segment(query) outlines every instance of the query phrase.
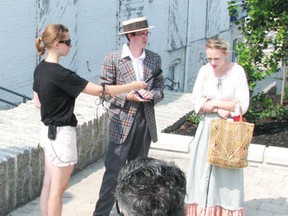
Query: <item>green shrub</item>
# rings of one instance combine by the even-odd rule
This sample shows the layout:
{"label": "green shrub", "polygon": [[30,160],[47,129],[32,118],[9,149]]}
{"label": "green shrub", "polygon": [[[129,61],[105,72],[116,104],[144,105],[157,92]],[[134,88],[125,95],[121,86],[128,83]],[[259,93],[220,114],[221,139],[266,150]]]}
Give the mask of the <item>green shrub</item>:
{"label": "green shrub", "polygon": [[281,106],[279,96],[275,97],[274,95],[271,99],[271,95],[262,93],[258,93],[258,94],[253,97],[252,96],[250,107],[248,111],[245,115],[245,117],[248,121],[252,122],[256,122],[257,120],[264,119],[272,119],[281,118],[288,119],[288,107],[287,105]]}
{"label": "green shrub", "polygon": [[193,111],[191,115],[189,115],[187,121],[190,122],[194,123],[198,125],[201,119],[200,116]]}

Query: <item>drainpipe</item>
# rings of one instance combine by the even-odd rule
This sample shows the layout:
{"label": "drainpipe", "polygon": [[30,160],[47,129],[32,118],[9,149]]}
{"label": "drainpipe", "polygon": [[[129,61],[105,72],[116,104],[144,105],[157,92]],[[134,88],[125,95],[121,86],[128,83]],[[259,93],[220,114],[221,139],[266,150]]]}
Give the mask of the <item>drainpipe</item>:
{"label": "drainpipe", "polygon": [[186,89],[188,88],[187,84],[189,76],[189,70],[190,52],[191,47],[190,43],[191,35],[191,30],[190,23],[192,11],[192,0],[189,0],[188,2],[189,6],[188,4],[187,25],[187,34],[186,36],[187,40],[186,45],[185,62],[184,77],[183,84],[184,82],[183,91],[185,92],[189,92],[193,90],[191,89]]}

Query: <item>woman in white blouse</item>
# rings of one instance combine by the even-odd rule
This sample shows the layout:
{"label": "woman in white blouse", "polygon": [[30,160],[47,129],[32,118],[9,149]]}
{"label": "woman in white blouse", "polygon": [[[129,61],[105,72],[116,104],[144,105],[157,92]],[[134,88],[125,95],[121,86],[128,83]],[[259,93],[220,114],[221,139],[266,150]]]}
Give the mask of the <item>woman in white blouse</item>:
{"label": "woman in white blouse", "polygon": [[206,52],[208,63],[201,67],[193,89],[192,102],[196,113],[201,114],[201,121],[198,126],[192,146],[190,161],[187,177],[187,195],[185,201],[185,216],[245,216],[244,205],[244,194],[243,173],[243,169],[228,169],[215,166],[208,163],[207,158],[209,139],[209,133],[211,120],[215,118],[237,118],[241,107],[243,115],[248,110],[249,104],[249,89],[244,69],[236,63],[229,62],[227,59],[228,53],[228,43],[224,40],[217,37],[209,40],[206,46]]}

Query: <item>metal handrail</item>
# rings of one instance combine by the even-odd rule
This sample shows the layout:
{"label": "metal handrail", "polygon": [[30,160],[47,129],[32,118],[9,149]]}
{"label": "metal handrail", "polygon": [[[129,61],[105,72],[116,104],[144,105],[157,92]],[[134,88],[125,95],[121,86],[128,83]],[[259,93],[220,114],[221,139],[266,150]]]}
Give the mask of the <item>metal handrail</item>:
{"label": "metal handrail", "polygon": [[[27,96],[16,92],[0,86],[0,89],[15,95],[22,97],[23,101],[24,104],[27,100],[31,100],[33,99]],[[17,106],[20,105],[0,98],[0,101],[8,104],[13,106]]]}
{"label": "metal handrail", "polygon": [[10,105],[17,106],[19,105],[15,103],[13,103],[11,102],[0,98],[0,101],[6,103]]}
{"label": "metal handrail", "polygon": [[[179,82],[175,82],[175,81],[167,77],[167,78],[164,79],[164,84],[166,80],[170,81],[171,84],[170,85],[166,85],[163,87],[169,87],[170,90],[178,91],[180,87],[180,83]],[[174,86],[178,86],[177,87],[175,90]]]}

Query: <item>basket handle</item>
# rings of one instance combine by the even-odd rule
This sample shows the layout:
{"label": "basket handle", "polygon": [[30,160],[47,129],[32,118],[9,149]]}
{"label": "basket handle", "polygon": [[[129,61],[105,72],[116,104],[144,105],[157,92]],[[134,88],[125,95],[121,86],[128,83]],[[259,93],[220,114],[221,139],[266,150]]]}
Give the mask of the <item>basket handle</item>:
{"label": "basket handle", "polygon": [[243,122],[242,108],[243,107],[239,106],[239,113],[240,117],[239,121],[242,122]]}

